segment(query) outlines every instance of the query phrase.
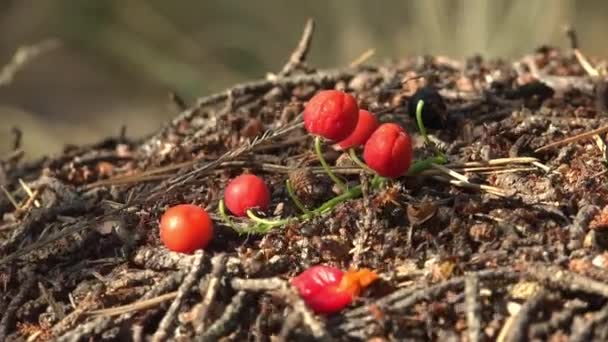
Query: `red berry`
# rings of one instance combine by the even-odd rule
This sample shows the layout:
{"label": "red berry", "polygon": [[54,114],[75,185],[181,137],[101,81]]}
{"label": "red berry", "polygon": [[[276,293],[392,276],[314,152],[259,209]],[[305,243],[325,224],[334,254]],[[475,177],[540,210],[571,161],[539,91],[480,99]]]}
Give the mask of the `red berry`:
{"label": "red berry", "polygon": [[353,132],[345,139],[336,144],[339,149],[346,150],[350,148],[359,146],[364,144],[379,125],[378,121],[375,115],[366,110],[359,110],[358,122]]}
{"label": "red berry", "polygon": [[213,224],[209,215],[204,209],[198,206],[189,204],[183,204],[169,208],[162,216],[160,222],[160,237],[164,245],[170,250],[183,253],[191,253],[198,249],[204,249],[211,240],[214,233]]}
{"label": "red berry", "polygon": [[245,216],[247,211],[247,210],[255,208],[262,210],[266,210],[270,202],[270,191],[262,178],[252,174],[242,174],[231,181],[225,189],[224,200],[227,208],[236,216]]}
{"label": "red berry", "polygon": [[310,268],[295,277],[291,281],[292,285],[297,289],[301,297],[310,308],[317,313],[334,313],[344,308],[352,302],[353,296],[351,292],[339,290],[339,287],[343,277],[344,272],[337,268],[323,265],[318,265]]}
{"label": "red berry", "polygon": [[394,178],[401,176],[409,169],[412,157],[412,150],[411,141],[409,136],[402,127],[394,123],[386,123],[379,126],[366,143],[364,148],[363,157],[367,165],[381,176],[385,177]]}
{"label": "red berry", "polygon": [[358,106],[355,98],[347,93],[336,90],[324,90],[319,92],[306,104],[303,115],[306,130],[311,134],[321,136],[332,141],[340,141],[348,137],[353,131],[357,124],[359,112]]}

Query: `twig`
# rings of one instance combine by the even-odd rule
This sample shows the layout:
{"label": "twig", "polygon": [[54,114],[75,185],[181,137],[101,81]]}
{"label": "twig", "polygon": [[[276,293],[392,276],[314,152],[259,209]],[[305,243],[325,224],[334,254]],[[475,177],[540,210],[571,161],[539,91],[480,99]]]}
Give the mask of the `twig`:
{"label": "twig", "polygon": [[565,270],[555,265],[542,263],[529,263],[524,266],[525,269],[522,269],[528,277],[548,285],[571,291],[579,291],[602,296],[608,298],[608,284],[600,282],[588,277],[580,275],[570,271]]}
{"label": "twig", "polygon": [[59,46],[60,44],[59,40],[52,38],[37,43],[32,45],[19,47],[13,56],[10,62],[0,69],[0,87],[5,86],[11,83],[17,73],[36,57]]}
{"label": "twig", "polygon": [[162,303],[176,298],[178,293],[177,291],[173,291],[162,295],[157,296],[153,298],[141,300],[137,302],[120,306],[105,309],[95,310],[87,312],[88,315],[97,316],[101,316],[108,317],[120,315],[126,313],[134,312],[148,309],[156,306]]}
{"label": "twig", "polygon": [[535,150],[535,153],[541,152],[546,150],[564,145],[569,144],[574,142],[592,137],[595,135],[603,134],[608,132],[608,125],[586,132],[576,135],[572,137],[566,138],[556,142],[550,143]]}
{"label": "twig", "polygon": [[[378,300],[373,304],[378,307],[396,313],[405,312],[422,300],[429,300],[442,295],[451,290],[458,290],[464,287],[465,277],[456,277],[435,285],[400,289]],[[361,332],[376,320],[370,315],[369,304],[361,307],[353,309],[343,314],[341,318],[333,321],[329,324],[335,327],[339,334],[345,334],[350,337],[355,338],[361,338]],[[474,273],[482,281],[486,281],[494,279],[514,280],[520,278],[520,273],[509,267],[489,269]]]}
{"label": "twig", "polygon": [[349,66],[352,67],[356,67],[362,64],[372,57],[375,53],[375,49],[371,48],[364,52],[350,63]]}
{"label": "twig", "polygon": [[503,336],[505,336],[505,341],[511,342],[522,341],[528,341],[528,327],[533,314],[547,299],[547,294],[543,288],[523,304],[519,310],[513,317],[508,327]]}
{"label": "twig", "polygon": [[173,91],[169,91],[169,99],[175,106],[180,112],[186,110],[187,107],[185,102],[181,96],[177,93]]}
{"label": "twig", "polygon": [[16,151],[21,149],[22,144],[23,132],[16,126],[12,128],[11,131],[13,133],[14,137],[12,148],[13,151]]}
{"label": "twig", "polygon": [[280,342],[285,342],[289,341],[289,339],[293,331],[301,324],[302,320],[302,316],[293,310],[292,312],[288,314],[284,321],[280,331],[279,336],[277,340]]}
{"label": "twig", "polygon": [[275,79],[265,79],[239,84],[221,92],[199,98],[191,108],[185,110],[172,120],[171,123],[162,129],[140,147],[144,150],[153,150],[155,144],[167,131],[171,127],[175,127],[181,122],[189,120],[202,108],[206,106],[216,104],[227,99],[229,93],[236,97],[251,93],[262,93],[268,91],[274,87],[279,86],[288,88],[300,84],[314,83],[317,84],[325,84],[351,78],[355,75],[355,69],[335,69],[333,70],[323,70],[319,71],[314,74],[296,75],[285,77],[278,77]]}
{"label": "twig", "polygon": [[185,271],[177,271],[168,275],[164,279],[148,292],[137,302],[121,306],[99,310],[89,311],[88,310],[87,315],[94,316],[112,316],[125,313],[130,313],[156,306],[160,303],[175,298],[178,292],[169,292],[161,296],[161,292],[170,291],[179,285],[185,276]]}
{"label": "twig", "polygon": [[485,161],[466,162],[462,163],[456,163],[446,164],[443,166],[450,168],[477,167],[488,166],[494,166],[512,164],[528,164],[533,162],[538,161],[538,158],[532,157],[516,157],[512,158],[498,158]]}
{"label": "twig", "polygon": [[529,335],[532,340],[545,338],[552,331],[557,329],[569,327],[574,317],[580,313],[586,311],[588,308],[588,303],[580,300],[581,299],[575,299],[566,304],[564,310],[552,314],[550,320],[532,325],[529,329],[530,330]]}
{"label": "twig", "polygon": [[4,194],[14,207],[17,210],[21,209],[20,208],[20,206],[12,195],[4,186],[0,185],[0,188]]}
{"label": "twig", "polygon": [[365,250],[365,244],[372,228],[373,212],[368,192],[369,190],[369,183],[363,171],[360,174],[364,212],[361,220],[357,220],[356,224],[359,228],[356,236],[353,242],[353,247],[349,253],[353,253],[352,262],[352,267],[357,268],[361,261],[361,255]]}
{"label": "twig", "polygon": [[480,341],[481,325],[481,305],[479,301],[479,278],[474,274],[469,274],[465,276],[465,307],[469,342],[476,342]]}
{"label": "twig", "polygon": [[292,53],[288,61],[279,73],[278,76],[283,77],[289,75],[305,61],[307,55],[310,48],[314,31],[315,24],[314,19],[310,18],[307,20],[303,30],[302,35],[296,48]]}
{"label": "twig", "polygon": [[440,181],[449,183],[452,185],[464,188],[472,189],[480,191],[485,191],[491,194],[501,197],[507,197],[508,195],[504,190],[499,188],[487,185],[481,184],[472,183],[459,180],[454,180],[439,176],[433,176],[432,178]]}
{"label": "twig", "polygon": [[69,329],[77,324],[83,317],[85,312],[93,308],[99,303],[95,299],[95,297],[99,296],[102,289],[102,287],[98,287],[93,291],[89,292],[85,298],[78,305],[72,312],[67,315],[60,321],[55,324],[51,329],[54,336],[60,336],[65,333]]}
{"label": "twig", "polygon": [[43,297],[53,311],[53,312],[58,320],[61,320],[65,318],[65,313],[62,307],[59,306],[55,300],[52,295],[44,286],[41,282],[38,282],[38,286],[40,290]]}
{"label": "twig", "polygon": [[196,335],[202,334],[205,330],[205,320],[207,317],[220,285],[221,276],[224,271],[226,263],[226,255],[223,253],[213,257],[211,262],[212,266],[212,270],[208,280],[205,294],[199,310],[194,317],[194,326]]}
{"label": "twig", "polygon": [[[57,341],[65,341],[76,342],[81,340],[90,335],[98,334],[113,326],[121,323],[131,318],[137,311],[131,307],[123,311],[121,317],[113,318],[103,313],[109,312],[112,313],[112,310],[117,308],[106,309],[103,311],[99,310],[86,312],[87,315],[93,315],[96,313],[101,313],[101,315],[88,322],[79,325],[57,339]],[[170,274],[166,277],[149,291],[140,299],[139,304],[157,296],[166,291],[170,291],[178,286],[185,276],[185,271],[178,271]],[[175,297],[176,292],[172,292],[164,301]],[[128,306],[136,305],[136,303]],[[126,306],[121,307],[125,308]]]}
{"label": "twig", "polygon": [[511,225],[516,228],[519,232],[524,233],[528,230],[525,226],[513,223],[499,217],[483,213],[475,213],[473,216],[493,221],[498,223]]}
{"label": "twig", "polygon": [[169,335],[168,331],[171,327],[185,296],[187,295],[196,281],[198,280],[203,269],[204,254],[201,252],[196,254],[194,262],[188,274],[178,289],[175,298],[165,314],[152,338],[152,342],[158,342],[165,341]]}
{"label": "twig", "polygon": [[578,49],[579,46],[578,37],[575,30],[570,26],[566,26],[564,31],[570,43],[570,47],[573,49]]}
{"label": "twig", "polygon": [[[30,201],[34,200],[34,203],[36,207],[40,207],[40,205],[39,201],[35,199],[35,198],[40,190],[40,188],[38,188],[36,192],[33,192],[29,186],[20,178],[18,180],[21,186],[27,194],[29,196],[29,200],[27,201]],[[25,206],[28,204],[24,205]]]}
{"label": "twig", "polygon": [[111,317],[103,316],[93,319],[93,320],[79,325],[65,334],[57,338],[56,342],[77,342],[83,340],[86,336],[93,335],[101,333],[109,327],[114,321]]}
{"label": "twig", "polygon": [[151,194],[144,194],[147,200],[152,200],[155,196],[169,192],[179,185],[184,184],[190,181],[195,177],[211,170],[219,166],[223,162],[233,159],[250,150],[261,143],[271,140],[284,135],[300,127],[302,123],[294,123],[275,131],[269,130],[260,136],[256,137],[253,141],[244,144],[232,150],[228,151],[214,160],[202,165],[198,166],[195,163],[193,170],[182,175],[179,175],[167,181],[168,186],[165,190],[163,183],[151,191]]}
{"label": "twig", "polygon": [[605,321],[608,320],[608,303],[602,307],[602,309],[594,313],[591,318],[587,320],[577,329],[573,329],[572,334],[567,341],[574,342],[583,342],[592,340],[593,332],[594,328],[603,323],[605,326]]}
{"label": "twig", "polygon": [[431,167],[432,167],[447,175],[448,175],[458,180],[469,183],[469,179],[465,176],[461,174],[442,165],[431,163]]}
{"label": "twig", "polygon": [[259,291],[277,291],[291,304],[295,312],[299,313],[302,317],[303,322],[311,332],[314,337],[321,340],[327,339],[328,335],[322,322],[318,320],[308,308],[305,303],[294,288],[284,280],[279,278],[251,279],[234,278],[231,282],[232,287],[238,290]]}
{"label": "twig", "polygon": [[34,286],[36,277],[33,271],[29,270],[24,274],[26,278],[24,282],[20,284],[20,289],[16,296],[13,297],[7,307],[3,311],[2,319],[0,322],[0,341],[5,341],[7,337],[9,331],[11,330],[14,323],[15,314],[16,312],[25,300],[28,293]]}
{"label": "twig", "polygon": [[136,265],[149,270],[162,271],[169,269],[186,269],[193,264],[195,256],[193,255],[185,255],[181,253],[172,252],[162,247],[142,247],[137,250],[132,258],[132,262]]}
{"label": "twig", "polygon": [[250,300],[251,295],[243,290],[237,293],[232,299],[230,304],[225,308],[222,315],[206,330],[199,336],[198,341],[202,342],[211,341],[217,341],[224,335],[232,329],[238,324],[237,318],[241,313]]}
{"label": "twig", "polygon": [[578,37],[575,30],[569,26],[565,28],[565,33],[570,42],[570,46],[574,53],[579,63],[587,73],[590,77],[595,78],[599,77],[599,73],[591,64],[584,55],[580,52],[579,45]]}

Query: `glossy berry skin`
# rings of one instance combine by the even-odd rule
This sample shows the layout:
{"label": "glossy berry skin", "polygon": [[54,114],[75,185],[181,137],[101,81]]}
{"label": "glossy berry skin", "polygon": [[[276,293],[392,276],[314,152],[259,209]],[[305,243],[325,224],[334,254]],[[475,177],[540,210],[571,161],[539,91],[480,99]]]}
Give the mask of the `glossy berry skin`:
{"label": "glossy berry skin", "polygon": [[262,178],[252,174],[242,174],[231,181],[225,189],[224,200],[227,208],[236,216],[241,217],[246,215],[247,210],[256,208],[262,210],[266,210],[270,202],[270,192],[266,184]]}
{"label": "glossy berry skin", "polygon": [[394,123],[386,123],[379,126],[375,132],[370,137],[365,145],[363,155],[364,160],[367,165],[381,176],[391,178],[396,178],[404,174],[410,167],[412,156],[412,151],[411,140],[409,136],[402,127]]}
{"label": "glossy berry skin", "polygon": [[331,141],[340,141],[346,139],[354,130],[358,122],[359,109],[356,100],[353,96],[341,91],[335,90],[324,90],[318,92],[306,105],[303,113],[304,125],[307,131],[311,134],[323,137]]}
{"label": "glossy berry skin", "polygon": [[366,142],[371,135],[377,128],[380,125],[375,115],[366,110],[359,110],[359,113],[357,125],[352,133],[345,139],[339,142],[337,145],[338,148],[344,150],[362,145]]}
{"label": "glossy berry skin", "polygon": [[292,285],[297,289],[301,297],[310,309],[319,314],[328,314],[337,312],[349,305],[352,301],[354,296],[352,292],[346,291],[340,289],[340,284],[345,273],[338,268],[322,265],[317,265],[306,270],[291,280]]}
{"label": "glossy berry skin", "polygon": [[214,231],[212,220],[206,211],[202,208],[198,206],[190,204],[181,204],[169,208],[162,216],[160,222],[160,237],[162,242],[169,250],[177,252],[190,254],[196,250],[205,248],[212,239]]}
{"label": "glossy berry skin", "polygon": [[429,85],[418,89],[408,101],[408,112],[409,116],[415,119],[416,117],[416,111],[419,99],[424,101],[424,105],[422,109],[422,122],[426,128],[439,129],[444,128],[447,123],[447,108],[442,97],[437,90],[437,89]]}

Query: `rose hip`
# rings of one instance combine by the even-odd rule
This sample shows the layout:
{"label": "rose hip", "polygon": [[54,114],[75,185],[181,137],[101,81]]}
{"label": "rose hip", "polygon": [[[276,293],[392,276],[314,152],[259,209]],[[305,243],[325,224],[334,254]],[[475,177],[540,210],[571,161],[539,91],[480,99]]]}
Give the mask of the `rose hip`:
{"label": "rose hip", "polygon": [[394,178],[401,176],[407,171],[411,163],[412,153],[411,141],[409,136],[402,127],[394,123],[386,123],[379,126],[366,143],[364,148],[363,157],[367,165],[381,176],[385,177]]}
{"label": "rose hip", "polygon": [[323,137],[332,141],[340,141],[348,137],[354,130],[357,124],[359,112],[358,106],[356,100],[353,96],[341,91],[335,90],[324,90],[318,92],[306,105],[303,113],[303,117],[306,130],[311,134]]}
{"label": "rose hip", "polygon": [[226,207],[237,217],[246,216],[247,210],[256,208],[262,210],[266,210],[270,202],[270,192],[264,180],[257,176],[252,174],[242,174],[231,181],[225,189],[224,199]]}
{"label": "rose hip", "polygon": [[183,253],[191,253],[198,249],[204,249],[212,239],[214,231],[213,224],[209,215],[203,208],[190,204],[181,204],[169,208],[162,216],[160,222],[160,238],[164,245],[170,250]]}
{"label": "rose hip", "polygon": [[345,150],[365,144],[365,143],[371,135],[377,128],[379,125],[378,121],[375,115],[366,110],[359,110],[358,122],[353,132],[345,139],[341,141],[336,145],[338,149]]}
{"label": "rose hip", "polygon": [[378,278],[377,274],[367,269],[344,272],[338,268],[324,265],[317,265],[306,270],[292,279],[291,283],[296,288],[308,307],[317,313],[328,314],[337,312],[349,305],[362,289],[368,286]]}

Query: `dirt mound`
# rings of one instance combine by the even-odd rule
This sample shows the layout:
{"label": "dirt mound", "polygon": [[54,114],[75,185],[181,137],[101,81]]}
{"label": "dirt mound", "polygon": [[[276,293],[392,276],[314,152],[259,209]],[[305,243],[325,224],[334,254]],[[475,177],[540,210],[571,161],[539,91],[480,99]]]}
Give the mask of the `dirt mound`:
{"label": "dirt mound", "polygon": [[[151,335],[156,340],[266,340],[270,339],[403,340],[507,340],[538,339],[605,340],[608,335],[608,288],[606,244],[608,201],[605,104],[603,75],[580,63],[581,54],[544,47],[517,61],[487,61],[478,56],[461,62],[438,56],[413,57],[381,65],[366,65],[361,61],[343,69],[320,71],[303,64],[310,38],[306,36],[281,73],[200,99],[189,107],[175,100],[182,113],[162,130],[137,142],[120,135],[91,146],[69,147],[60,155],[29,163],[20,162],[18,149],[0,163],[0,183],[9,195],[0,197],[0,243],[1,339],[140,340]],[[430,83],[439,90],[448,114],[439,128],[430,130],[432,143],[448,157],[447,163],[413,176],[400,177],[378,190],[369,187],[369,176],[329,147],[324,155],[351,187],[363,183],[363,191],[316,218],[240,235],[218,216],[217,204],[228,181],[247,169],[265,178],[272,191],[271,216],[288,217],[298,213],[284,186],[286,178],[295,181],[309,207],[317,207],[337,195],[313,154],[312,140],[299,122],[304,103],[320,89],[342,89],[354,95],[361,107],[377,114],[381,122],[398,122],[414,137],[417,161],[433,154],[421,138],[407,109],[416,90]],[[312,314],[285,281],[316,264],[372,268],[382,278],[364,291],[346,311],[324,318]],[[186,202],[199,204],[211,212],[216,225],[215,237],[207,250],[188,256],[167,251],[159,240],[158,221],[166,207]],[[234,224],[247,226],[248,220],[235,220]]]}

